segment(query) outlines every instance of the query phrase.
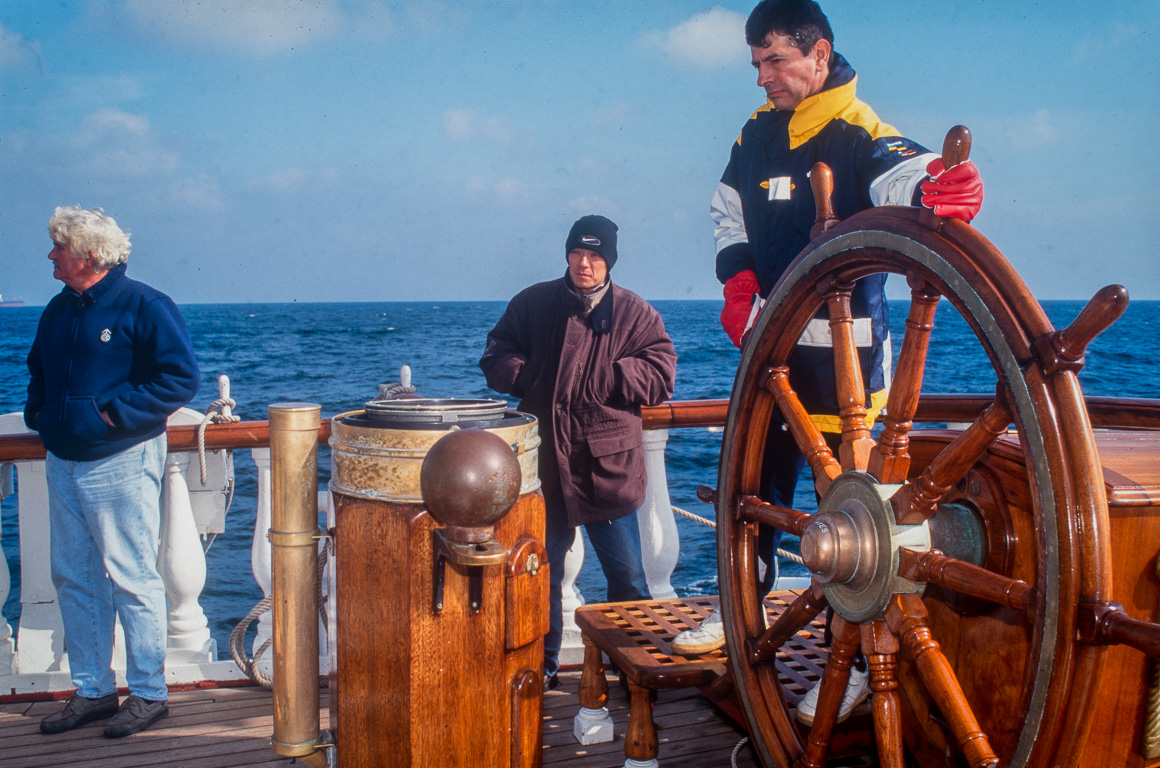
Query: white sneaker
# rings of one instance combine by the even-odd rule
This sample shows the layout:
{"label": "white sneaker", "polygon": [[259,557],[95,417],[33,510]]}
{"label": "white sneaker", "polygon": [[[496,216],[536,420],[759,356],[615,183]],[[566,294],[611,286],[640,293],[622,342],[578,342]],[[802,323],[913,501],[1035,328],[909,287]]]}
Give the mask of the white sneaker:
{"label": "white sneaker", "polygon": [[720,648],[725,645],[725,631],[721,615],[717,609],[713,609],[698,628],[686,630],[674,638],[671,644],[672,651],[684,655],[697,655],[710,652]]}
{"label": "white sneaker", "polygon": [[[866,699],[870,695],[868,673],[852,667],[837,719],[837,724],[845,721],[850,715],[855,707]],[[798,705],[796,711],[796,719],[805,725],[812,726],[814,720],[819,693],[820,680],[805,695]]]}

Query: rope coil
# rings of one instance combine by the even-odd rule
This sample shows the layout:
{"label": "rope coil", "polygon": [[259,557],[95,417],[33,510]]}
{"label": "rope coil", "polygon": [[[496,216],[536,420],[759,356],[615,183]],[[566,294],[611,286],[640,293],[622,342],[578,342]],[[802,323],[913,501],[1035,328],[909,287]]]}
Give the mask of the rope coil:
{"label": "rope coil", "polygon": [[[231,633],[228,642],[232,658],[239,669],[255,682],[267,690],[272,690],[273,680],[259,668],[258,663],[263,654],[267,651],[272,643],[272,637],[265,640],[254,652],[252,658],[246,655],[244,644],[245,636],[251,624],[263,614],[271,610],[272,596],[263,597]],[[327,598],[323,590],[324,577],[330,551],[330,538],[322,538],[323,544],[317,557],[318,590],[317,594],[320,620],[324,629],[328,629]]]}

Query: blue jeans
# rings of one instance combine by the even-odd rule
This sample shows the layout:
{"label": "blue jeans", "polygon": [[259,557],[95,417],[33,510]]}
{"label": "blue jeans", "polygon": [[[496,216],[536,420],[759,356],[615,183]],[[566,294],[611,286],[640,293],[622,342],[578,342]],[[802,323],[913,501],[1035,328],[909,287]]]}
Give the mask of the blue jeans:
{"label": "blue jeans", "polygon": [[[613,521],[586,524],[585,529],[598,558],[607,582],[607,602],[615,602],[651,599],[643,564],[640,536],[636,510],[630,514]],[[546,503],[546,542],[550,571],[550,628],[544,639],[544,675],[554,675],[559,669],[558,657],[562,642],[562,587],[565,558],[575,539],[577,529],[569,526],[562,494],[558,491]]]}
{"label": "blue jeans", "polygon": [[49,454],[45,463],[50,497],[51,570],[60,605],[73,684],[81,696],[96,698],[116,692],[112,660],[115,616],[120,618],[125,635],[127,658],[126,676],[130,693],[151,700],[167,700],[164,668],[167,640],[167,613],[165,588],[156,566],[159,546],[161,480],[167,451],[165,434],[104,459],[93,461],[66,461]]}

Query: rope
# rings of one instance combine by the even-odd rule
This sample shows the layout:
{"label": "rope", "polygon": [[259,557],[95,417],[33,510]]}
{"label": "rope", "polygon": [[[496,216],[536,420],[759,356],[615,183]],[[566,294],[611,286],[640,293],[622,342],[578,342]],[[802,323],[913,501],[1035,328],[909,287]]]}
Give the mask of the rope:
{"label": "rope", "polygon": [[414,386],[404,384],[399,382],[388,384],[384,383],[378,385],[381,399],[386,400],[392,399],[403,394],[413,394],[416,390]]}
{"label": "rope", "polygon": [[[674,505],[671,510],[676,514],[708,527],[716,529],[716,522],[679,508]],[[777,556],[798,564],[804,565],[803,559],[798,555],[780,548],[775,551]]]}
{"label": "rope", "polygon": [[[272,644],[272,637],[263,642],[255,651],[252,659],[246,656],[244,645],[245,636],[250,625],[262,615],[271,609],[272,597],[263,597],[231,633],[228,642],[232,658],[237,666],[252,680],[267,690],[272,690],[273,680],[258,667],[259,660]],[[323,539],[323,546],[318,554],[317,561],[319,615],[324,629],[328,629],[328,621],[326,605],[327,597],[323,594],[322,584],[330,548],[330,541],[328,537]]]}
{"label": "rope", "polygon": [[[206,410],[206,416],[198,426],[198,444],[201,482],[204,486],[207,481],[207,468],[205,452],[205,430],[209,423],[227,423],[240,422],[240,417],[232,414],[226,415],[222,409],[227,407],[231,409],[236,406],[236,402],[230,398],[219,398],[209,405]],[[232,483],[231,481],[230,496],[232,500]]]}
{"label": "rope", "polygon": [[[1153,675],[1147,701],[1144,720],[1143,751],[1144,756],[1149,759],[1160,757],[1160,662],[1155,662],[1153,666]],[[1160,557],[1157,557],[1154,568],[1158,577],[1160,577]]]}
{"label": "rope", "polygon": [[1160,662],[1154,662],[1152,682],[1147,701],[1145,717],[1145,732],[1143,736],[1143,754],[1149,760],[1160,756]]}
{"label": "rope", "polygon": [[677,514],[693,521],[701,525],[716,529],[716,522],[687,511],[674,505],[671,510],[676,514]]}
{"label": "rope", "polygon": [[743,746],[750,740],[748,736],[740,740],[734,748],[731,755],[731,764],[732,768],[737,768],[737,758]]}

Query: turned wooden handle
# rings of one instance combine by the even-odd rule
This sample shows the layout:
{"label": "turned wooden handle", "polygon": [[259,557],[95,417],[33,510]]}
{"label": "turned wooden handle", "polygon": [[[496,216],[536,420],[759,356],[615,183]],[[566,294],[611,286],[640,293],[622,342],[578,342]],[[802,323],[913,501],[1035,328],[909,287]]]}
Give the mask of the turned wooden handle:
{"label": "turned wooden handle", "polygon": [[810,234],[812,239],[823,233],[838,222],[833,206],[832,199],[834,184],[833,174],[831,168],[823,162],[816,162],[810,173],[810,180],[817,213],[815,221]]}
{"label": "turned wooden handle", "polygon": [[1109,645],[1122,644],[1136,649],[1154,658],[1160,659],[1160,625],[1137,620],[1129,616],[1120,604],[1111,602],[1104,603],[1080,602],[1077,611],[1077,634],[1080,642],[1096,645]]}
{"label": "turned wooden handle", "polygon": [[[942,161],[945,170],[966,161],[969,157],[971,146],[971,135],[969,129],[961,125],[956,125],[949,130],[944,138],[942,153]],[[938,231],[942,225],[944,218],[935,214],[933,210],[928,208],[922,208],[919,219],[920,223],[929,228]]]}
{"label": "turned wooden handle", "polygon": [[1067,328],[1043,335],[1033,342],[1032,348],[1048,377],[1062,370],[1077,372],[1083,367],[1087,347],[1096,337],[1119,319],[1126,310],[1129,300],[1127,288],[1120,285],[1109,285],[1099,290]]}
{"label": "turned wooden handle", "polygon": [[823,162],[817,162],[812,168],[810,178],[817,214],[815,223],[830,219],[836,218],[832,203],[832,198],[834,186],[833,174],[831,168]]}
{"label": "turned wooden handle", "polygon": [[965,126],[957,125],[949,130],[944,139],[942,154],[942,158],[944,169],[948,169],[965,161],[969,158],[972,140],[970,131]]}
{"label": "turned wooden handle", "polygon": [[1055,346],[1060,356],[1068,359],[1077,360],[1083,357],[1090,342],[1119,319],[1127,308],[1129,299],[1127,289],[1121,285],[1109,285],[1099,290],[1067,328],[1059,332],[1055,342]]}

